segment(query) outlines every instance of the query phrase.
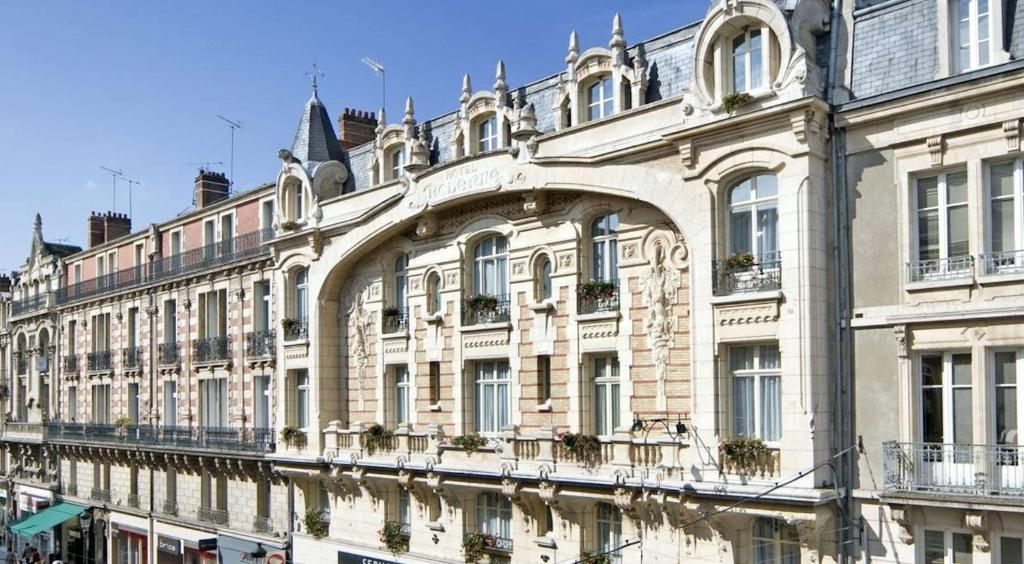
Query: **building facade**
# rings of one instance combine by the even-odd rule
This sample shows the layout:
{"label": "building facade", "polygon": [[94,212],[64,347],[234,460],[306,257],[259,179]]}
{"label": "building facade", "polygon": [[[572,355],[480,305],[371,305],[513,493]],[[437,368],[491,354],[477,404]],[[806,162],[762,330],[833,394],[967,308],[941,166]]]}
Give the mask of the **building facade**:
{"label": "building facade", "polygon": [[514,87],[500,60],[489,90],[476,89],[470,76],[452,87],[452,113],[420,121],[409,97],[401,121],[346,108],[335,127],[315,85],[274,182],[233,194],[224,175],[200,170],[191,211],[136,232],[124,215],[90,215],[86,249],[45,242],[38,216],[25,267],[0,283],[0,391],[7,411],[0,443],[9,547],[30,543],[78,562],[730,562],[1020,562],[1024,523],[1019,516],[1016,369],[1024,342],[1019,326],[1024,179],[1020,140],[1023,7],[984,0],[901,0],[830,3],[819,0],[726,0],[711,2],[704,20],[632,45],[616,15],[607,44],[590,47],[574,32],[553,76]]}

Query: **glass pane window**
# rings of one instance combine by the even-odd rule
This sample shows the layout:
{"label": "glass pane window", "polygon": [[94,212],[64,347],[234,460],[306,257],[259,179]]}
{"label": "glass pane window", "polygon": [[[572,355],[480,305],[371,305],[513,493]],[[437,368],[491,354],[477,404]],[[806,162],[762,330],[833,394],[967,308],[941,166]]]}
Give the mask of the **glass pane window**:
{"label": "glass pane window", "polygon": [[295,424],[299,429],[306,430],[309,424],[309,377],[306,369],[295,370]]}
{"label": "glass pane window", "polygon": [[733,186],[729,192],[729,204],[728,237],[730,254],[751,253],[760,264],[772,263],[778,260],[778,195],[777,178],[769,173],[747,178]]}
{"label": "glass pane window", "polygon": [[795,527],[787,524],[779,519],[765,518],[759,518],[755,521],[752,535],[753,559],[754,564],[796,564],[800,562],[800,552],[799,535]]}
{"label": "glass pane window", "polygon": [[308,269],[303,268],[296,273],[295,284],[295,306],[296,318],[299,323],[304,325],[308,320]]}
{"label": "glass pane window", "polygon": [[732,91],[737,92],[753,91],[762,87],[763,54],[761,29],[746,31],[733,39],[732,46]]}
{"label": "glass pane window", "polygon": [[737,437],[756,437],[766,442],[778,442],[781,438],[781,364],[778,346],[774,344],[734,346],[729,349],[729,363],[732,387],[732,415],[733,435]]}
{"label": "glass pane window", "polygon": [[552,264],[550,258],[543,257],[540,262],[537,274],[538,296],[539,300],[552,299]]}
{"label": "glass pane window", "polygon": [[591,235],[593,247],[593,255],[592,272],[594,280],[613,281],[618,280],[617,249],[617,234],[619,227],[619,219],[617,213],[600,216],[593,220],[591,227]]}
{"label": "glass pane window", "polygon": [[1019,396],[1017,378],[1018,368],[1023,359],[1020,353],[1013,351],[1000,351],[993,354],[994,417],[994,430],[997,444],[1017,445],[1019,440],[1018,429]]}
{"label": "glass pane window", "polygon": [[1000,538],[1000,557],[999,561],[1003,564],[1024,564],[1024,552],[1022,552],[1022,540],[1018,538],[1004,536]]}
{"label": "glass pane window", "polygon": [[390,176],[387,180],[392,180],[397,179],[405,175],[405,169],[406,159],[404,147],[399,147],[393,151],[390,155],[389,163],[390,167]]}
{"label": "glass pane window", "polygon": [[969,251],[969,242],[967,218],[967,194],[966,173],[958,172],[923,178],[916,180],[916,190],[917,256],[920,261],[938,260],[967,255]]}
{"label": "glass pane window", "polygon": [[401,366],[394,369],[395,390],[394,394],[395,400],[395,420],[396,424],[409,423],[410,397],[410,381],[407,367]]}
{"label": "glass pane window", "polygon": [[972,378],[971,355],[967,353],[928,353],[920,357],[920,384],[922,441],[928,443],[942,443],[969,444],[973,442]]}
{"label": "glass pane window", "polygon": [[496,116],[492,115],[479,121],[477,128],[477,132],[479,140],[478,148],[480,152],[494,151],[500,147],[499,142],[498,125]]}
{"label": "glass pane window", "polygon": [[476,422],[477,432],[483,434],[496,434],[509,424],[511,407],[509,366],[507,361],[500,361],[488,362],[477,362],[475,366],[476,388]]}
{"label": "glass pane window", "polygon": [[597,533],[595,551],[609,553],[615,563],[621,562],[621,555],[616,550],[623,544],[622,535],[622,517],[618,509],[608,503],[599,503],[597,507],[596,516]]}
{"label": "glass pane window", "polygon": [[435,273],[430,275],[427,285],[428,297],[428,303],[429,313],[433,314],[441,311],[441,279],[439,275]]}
{"label": "glass pane window", "polygon": [[507,238],[501,235],[496,235],[484,239],[476,245],[474,252],[474,289],[477,295],[504,296],[508,294],[508,276],[507,272],[508,256],[508,245]]}
{"label": "glass pane window", "polygon": [[952,26],[954,35],[955,55],[953,59],[953,63],[957,72],[965,72],[991,63],[993,45],[992,36],[997,34],[993,28],[993,20],[991,12],[991,0],[955,0],[952,9],[955,13],[955,20]]}
{"label": "glass pane window", "polygon": [[407,284],[408,276],[407,272],[408,262],[408,258],[405,254],[397,256],[394,263],[394,306],[403,310],[407,307]]}
{"label": "glass pane window", "polygon": [[477,499],[477,532],[504,539],[511,539],[512,511],[511,502],[506,498],[494,492],[488,492],[479,495]]}
{"label": "glass pane window", "polygon": [[1021,226],[1024,214],[1024,202],[1022,186],[1024,182],[1023,161],[992,164],[988,167],[989,227],[989,246],[992,254],[1006,253],[1010,255],[995,256],[995,266],[1013,266],[1015,257],[1012,253],[1024,247]]}
{"label": "glass pane window", "polygon": [[594,381],[594,415],[595,435],[611,435],[620,423],[620,386],[619,365],[617,357],[597,357],[593,359]]}
{"label": "glass pane window", "polygon": [[411,525],[411,505],[409,492],[403,488],[399,488],[398,493],[398,523],[405,526]]}
{"label": "glass pane window", "polygon": [[587,99],[588,121],[599,119],[612,115],[613,111],[613,102],[614,98],[613,94],[612,83],[610,76],[605,76],[595,81],[587,90]]}

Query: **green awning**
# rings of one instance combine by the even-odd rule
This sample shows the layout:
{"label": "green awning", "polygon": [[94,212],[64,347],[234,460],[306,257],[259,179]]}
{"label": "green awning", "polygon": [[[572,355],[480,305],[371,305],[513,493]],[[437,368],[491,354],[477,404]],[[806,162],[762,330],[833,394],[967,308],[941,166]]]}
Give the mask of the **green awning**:
{"label": "green awning", "polygon": [[23,537],[30,538],[44,531],[50,530],[54,527],[80,515],[87,508],[75,504],[62,502],[46,508],[19,521],[11,526],[12,533]]}

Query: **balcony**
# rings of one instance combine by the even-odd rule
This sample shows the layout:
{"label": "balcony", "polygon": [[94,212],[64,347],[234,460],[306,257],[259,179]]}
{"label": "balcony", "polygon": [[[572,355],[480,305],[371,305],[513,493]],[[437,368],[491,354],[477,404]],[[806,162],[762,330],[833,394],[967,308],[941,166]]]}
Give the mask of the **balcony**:
{"label": "balcony", "polygon": [[46,426],[42,423],[32,423],[20,421],[9,421],[5,423],[3,436],[4,440],[9,441],[23,440],[29,442],[40,442],[46,438]]}
{"label": "balcony", "polygon": [[286,342],[302,340],[308,339],[308,322],[305,320],[297,320],[287,319],[282,321],[282,326],[284,339]]}
{"label": "balcony", "polygon": [[231,351],[231,338],[228,336],[217,336],[201,339],[197,339],[193,341],[192,357],[193,362],[200,363],[205,363],[226,361],[230,359]]}
{"label": "balcony", "polygon": [[173,449],[214,451],[259,454],[274,452],[274,431],[270,429],[170,426],[132,425],[119,425],[104,423],[86,423],[51,421],[46,426],[48,439],[57,442],[84,444],[117,444],[135,446],[149,446]]}
{"label": "balcony", "polygon": [[111,500],[111,494],[109,490],[92,487],[90,494],[90,498],[91,500],[109,503]]}
{"label": "balcony", "polygon": [[141,506],[141,497],[137,494],[129,494],[127,497],[127,505],[138,510]]}
{"label": "balcony", "polygon": [[1024,273],[1024,250],[1012,250],[1014,251],[995,252],[985,255],[981,255],[980,258],[983,262],[985,274],[993,275],[1008,274],[1017,274]]}
{"label": "balcony", "polygon": [[122,349],[122,365],[124,369],[137,370],[141,369],[143,365],[143,347],[130,347]]}
{"label": "balcony", "polygon": [[181,347],[179,343],[174,342],[172,343],[161,343],[158,347],[158,358],[160,366],[170,366],[177,365],[180,361],[180,351]]}
{"label": "balcony", "polygon": [[497,323],[506,323],[510,321],[510,300],[508,295],[491,296],[487,295],[477,295],[464,299],[462,311],[462,326],[470,326]]}
{"label": "balcony", "polygon": [[263,534],[270,534],[274,532],[274,528],[272,520],[268,517],[263,517],[258,515],[253,517],[253,523],[252,528],[253,532]]}
{"label": "balcony", "polygon": [[513,539],[494,536],[492,535],[484,535],[484,550],[489,554],[500,556],[508,556],[512,554],[513,550]]}
{"label": "balcony", "polygon": [[201,521],[218,525],[227,526],[229,522],[229,514],[227,510],[223,510],[206,507],[199,507],[197,514],[199,520]]}
{"label": "balcony", "polygon": [[276,336],[275,331],[256,331],[248,333],[246,341],[246,354],[250,357],[270,357],[274,356],[276,347]]}
{"label": "balcony", "polygon": [[176,501],[172,500],[165,500],[162,505],[162,510],[164,514],[172,516],[178,516],[178,505]]}
{"label": "balcony", "polygon": [[618,311],[620,300],[620,292],[618,279],[608,281],[592,281],[578,286],[576,290],[577,298],[577,313],[583,315],[597,313]]}
{"label": "balcony", "polygon": [[63,368],[66,373],[74,374],[79,371],[79,355],[66,355],[64,357]]}
{"label": "balcony", "polygon": [[910,283],[970,279],[974,273],[974,257],[970,255],[960,255],[943,259],[933,259],[921,260],[907,263],[907,279]]}
{"label": "balcony", "polygon": [[409,318],[407,309],[389,308],[382,311],[382,333],[387,334],[408,332]]}
{"label": "balcony", "polygon": [[107,350],[108,351],[100,351],[89,353],[87,355],[87,361],[88,371],[93,372],[98,371],[111,370],[111,351]]}
{"label": "balcony", "polygon": [[1024,495],[1024,447],[1015,445],[993,445],[914,443],[902,443],[890,441],[883,444],[883,469],[885,490],[891,492],[925,492],[944,495],[951,494],[974,496],[1000,496],[1014,499],[1017,504]]}
{"label": "balcony", "polygon": [[194,273],[224,265],[241,260],[268,254],[269,250],[263,243],[273,238],[272,230],[265,229],[243,234],[231,239],[191,250],[142,265],[63,287],[57,291],[57,303],[62,304],[93,298],[188,274]]}
{"label": "balcony", "polygon": [[11,307],[11,316],[19,316],[29,314],[48,307],[49,303],[49,292],[41,294],[31,297],[13,301]]}
{"label": "balcony", "polygon": [[781,254],[777,252],[763,254],[758,259],[747,253],[738,253],[724,260],[713,261],[713,293],[717,296],[722,296],[735,294],[777,290],[781,289]]}

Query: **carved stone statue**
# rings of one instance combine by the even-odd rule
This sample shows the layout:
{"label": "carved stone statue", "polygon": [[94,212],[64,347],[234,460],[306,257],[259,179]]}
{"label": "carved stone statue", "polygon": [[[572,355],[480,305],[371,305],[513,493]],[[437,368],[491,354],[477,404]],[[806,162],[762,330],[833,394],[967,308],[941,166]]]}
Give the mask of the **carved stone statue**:
{"label": "carved stone statue", "polygon": [[363,290],[354,292],[352,310],[350,314],[350,322],[352,329],[352,344],[351,351],[356,362],[358,403],[360,410],[364,409],[364,382],[369,356],[370,315],[364,307],[364,301]]}
{"label": "carved stone statue", "polygon": [[643,294],[647,312],[645,324],[648,342],[651,349],[656,374],[658,410],[663,411],[667,409],[666,394],[667,373],[669,361],[669,352],[672,342],[672,337],[676,327],[676,320],[671,311],[672,305],[676,298],[680,282],[679,272],[669,266],[663,243],[659,242],[654,245],[654,256],[652,257],[650,275],[644,282]]}

